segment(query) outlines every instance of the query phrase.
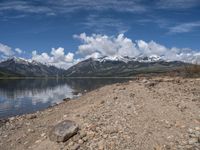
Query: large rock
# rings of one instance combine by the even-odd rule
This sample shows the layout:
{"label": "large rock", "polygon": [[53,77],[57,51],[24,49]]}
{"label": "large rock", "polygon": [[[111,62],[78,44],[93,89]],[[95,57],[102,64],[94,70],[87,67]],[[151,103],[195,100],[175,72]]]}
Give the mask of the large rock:
{"label": "large rock", "polygon": [[50,140],[58,142],[64,142],[71,138],[71,137],[77,133],[79,128],[78,129],[78,125],[73,121],[67,120],[65,120],[53,127],[49,134],[49,136]]}

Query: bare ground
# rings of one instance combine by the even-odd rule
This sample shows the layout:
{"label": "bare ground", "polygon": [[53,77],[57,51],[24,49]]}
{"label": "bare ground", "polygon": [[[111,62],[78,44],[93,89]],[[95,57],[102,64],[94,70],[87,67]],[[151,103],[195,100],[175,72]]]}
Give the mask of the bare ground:
{"label": "bare ground", "polygon": [[[88,93],[77,99],[64,102],[56,106],[37,113],[10,118],[8,122],[0,127],[0,150],[21,150],[25,149],[46,150],[57,150],[61,149],[66,150],[74,150],[78,149],[83,150],[91,150],[95,149],[104,150],[160,150],[177,149],[200,150],[200,79],[189,79],[165,77],[148,79],[141,78],[137,80],[121,84],[115,84],[106,86]],[[80,129],[78,133],[65,143],[57,143],[49,140],[49,130],[57,123],[66,119],[75,121],[79,125]]]}

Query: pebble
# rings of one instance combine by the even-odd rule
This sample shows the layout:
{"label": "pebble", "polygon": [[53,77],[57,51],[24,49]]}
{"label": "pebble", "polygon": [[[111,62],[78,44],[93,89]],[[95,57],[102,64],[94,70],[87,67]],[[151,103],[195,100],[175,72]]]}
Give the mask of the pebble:
{"label": "pebble", "polygon": [[188,144],[193,145],[193,144],[198,142],[198,138],[190,138],[188,142]]}
{"label": "pebble", "polygon": [[87,136],[86,138],[85,136],[82,140],[85,142],[89,141],[88,140]]}
{"label": "pebble", "polygon": [[11,117],[10,119],[9,117],[9,121],[11,121],[15,120],[15,117]]}
{"label": "pebble", "polygon": [[103,137],[105,139],[109,136],[106,134],[104,134]]}
{"label": "pebble", "polygon": [[78,134],[80,134],[80,138],[82,138],[88,135],[84,132],[82,131]]}
{"label": "pebble", "polygon": [[95,135],[95,133],[91,131],[87,133],[87,135],[89,138],[93,138]]}
{"label": "pebble", "polygon": [[104,140],[100,140],[102,141],[98,142],[98,148],[99,150],[103,150],[104,148],[104,142],[105,144]]}
{"label": "pebble", "polygon": [[100,103],[100,104],[104,104],[105,102],[103,99]]}
{"label": "pebble", "polygon": [[33,114],[29,114],[31,115],[27,115],[27,119],[33,119],[37,118],[37,115]]}
{"label": "pebble", "polygon": [[69,149],[71,150],[78,150],[80,147],[80,145],[78,144],[76,144]]}
{"label": "pebble", "polygon": [[42,132],[41,137],[44,137],[46,134],[47,133],[43,133]]}
{"label": "pebble", "polygon": [[128,105],[127,108],[131,108],[131,105]]}
{"label": "pebble", "polygon": [[85,142],[83,140],[79,139],[78,142],[79,144],[83,144]]}
{"label": "pebble", "polygon": [[195,127],[196,132],[197,131],[200,131],[200,127]]}
{"label": "pebble", "polygon": [[33,129],[28,129],[29,134],[30,133],[34,133],[36,131]]}
{"label": "pebble", "polygon": [[73,140],[72,142],[71,140],[68,145],[69,146],[73,146],[74,144]]}
{"label": "pebble", "polygon": [[36,140],[35,143],[40,143],[42,141],[40,140]]}
{"label": "pebble", "polygon": [[115,100],[116,100],[119,98],[117,97],[112,98]]}

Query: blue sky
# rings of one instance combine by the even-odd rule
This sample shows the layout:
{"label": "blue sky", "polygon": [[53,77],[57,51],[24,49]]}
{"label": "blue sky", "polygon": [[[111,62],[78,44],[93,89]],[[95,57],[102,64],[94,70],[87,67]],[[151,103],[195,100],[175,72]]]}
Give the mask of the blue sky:
{"label": "blue sky", "polygon": [[[142,40],[148,43],[153,41],[170,49],[174,47],[181,49],[190,48],[192,52],[200,50],[200,1],[198,0],[122,0],[72,0],[47,0],[43,1],[37,0],[0,0],[0,46],[1,58],[6,58],[5,51],[9,50],[11,55],[15,55],[27,58],[32,58],[33,56],[32,52],[36,51],[38,55],[44,53],[51,57],[52,53],[52,48],[64,48],[59,52],[63,51],[66,56],[69,52],[73,54],[73,58],[77,59],[81,57],[79,47],[84,44],[88,44],[87,40],[80,38],[74,38],[74,35],[80,35],[82,33],[86,33],[86,37],[92,37],[92,34],[105,35],[109,37],[109,40],[113,41],[113,38],[117,38],[119,34],[124,34],[123,36],[134,41],[137,40]],[[18,48],[18,52],[14,49]],[[102,50],[97,50],[94,52],[101,51]]]}

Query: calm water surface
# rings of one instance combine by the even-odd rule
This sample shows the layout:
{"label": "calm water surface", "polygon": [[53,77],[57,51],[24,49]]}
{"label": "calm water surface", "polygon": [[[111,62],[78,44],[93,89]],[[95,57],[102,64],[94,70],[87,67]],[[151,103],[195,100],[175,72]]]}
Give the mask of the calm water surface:
{"label": "calm water surface", "polygon": [[114,83],[123,82],[127,81],[129,79],[57,79],[59,80],[53,79],[18,79],[14,80],[0,80],[0,118],[6,118],[12,116],[35,112],[36,111],[41,110],[53,105],[60,103],[63,99],[68,97],[73,98],[80,96],[84,91],[90,91],[105,85]]}

